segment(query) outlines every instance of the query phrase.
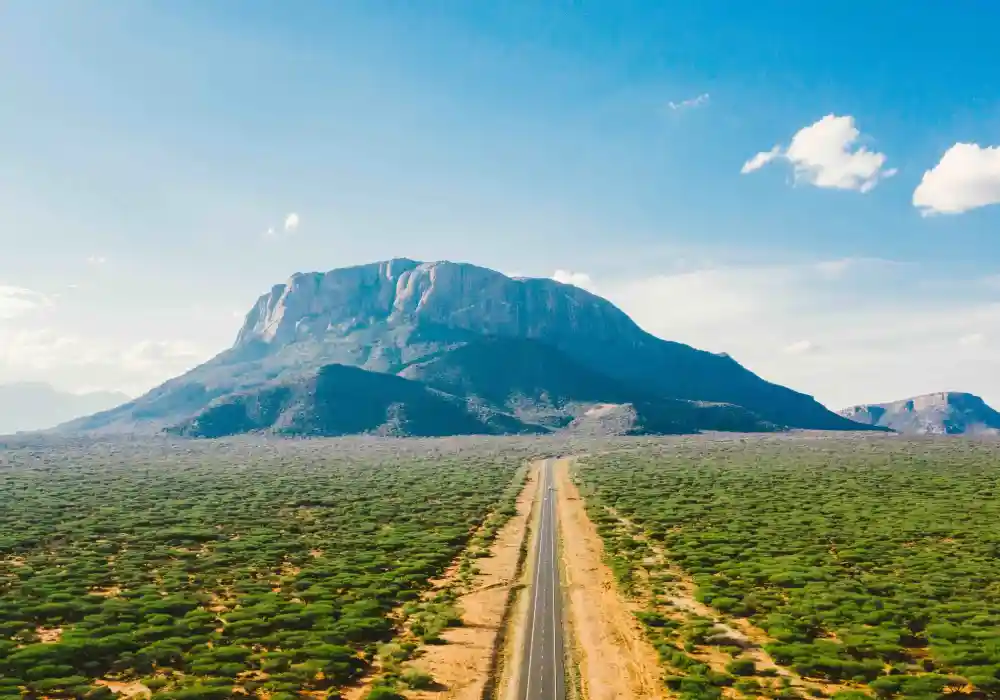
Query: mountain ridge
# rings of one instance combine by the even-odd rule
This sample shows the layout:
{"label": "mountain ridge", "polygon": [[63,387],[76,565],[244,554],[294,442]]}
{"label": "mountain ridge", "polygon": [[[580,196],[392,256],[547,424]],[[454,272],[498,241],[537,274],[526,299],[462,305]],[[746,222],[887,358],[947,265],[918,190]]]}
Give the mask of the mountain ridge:
{"label": "mountain ridge", "polygon": [[225,395],[249,391],[271,382],[309,381],[323,365],[341,364],[383,374],[412,373],[418,364],[489,337],[539,343],[596,376],[645,398],[740,406],[763,424],[812,429],[858,429],[858,425],[826,409],[809,396],[763,380],[724,354],[714,354],[650,335],[612,303],[585,290],[549,279],[508,277],[499,272],[466,263],[424,262],[398,258],[324,272],[297,273],[259,297],[253,304],[232,346],[207,362],[123,406],[61,427],[63,433],[161,429],[182,423]]}
{"label": "mountain ridge", "polygon": [[886,427],[903,434],[942,435],[950,434],[991,435],[1000,434],[1000,413],[992,408],[979,396],[965,392],[946,391],[930,393],[890,402],[871,404],[862,404],[841,409],[839,414],[864,425]]}

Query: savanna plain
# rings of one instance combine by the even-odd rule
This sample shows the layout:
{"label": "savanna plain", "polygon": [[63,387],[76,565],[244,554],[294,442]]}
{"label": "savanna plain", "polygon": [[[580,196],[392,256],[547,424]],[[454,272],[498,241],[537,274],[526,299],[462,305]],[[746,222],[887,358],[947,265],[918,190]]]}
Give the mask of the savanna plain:
{"label": "savanna plain", "polygon": [[[540,500],[539,459],[557,457],[554,480],[566,615],[568,696],[587,698],[1000,698],[1000,441],[794,434],[560,441],[534,438],[407,440],[370,439],[8,443],[0,452],[0,698],[107,698],[119,696],[189,699],[312,697],[358,699],[506,697],[525,630],[519,628],[530,572],[531,537]],[[616,655],[596,645],[617,645],[626,669],[601,677],[600,662]]]}

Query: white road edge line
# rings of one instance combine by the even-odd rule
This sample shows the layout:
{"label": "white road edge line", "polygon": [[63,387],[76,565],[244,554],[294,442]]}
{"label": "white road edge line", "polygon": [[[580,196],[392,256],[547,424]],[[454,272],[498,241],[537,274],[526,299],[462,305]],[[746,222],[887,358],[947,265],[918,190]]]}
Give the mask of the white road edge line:
{"label": "white road edge line", "polygon": [[[542,535],[545,529],[544,506],[545,502],[543,499],[543,506],[540,516],[540,520],[538,544],[538,555],[536,558],[536,566],[534,580],[533,584],[534,588],[534,596],[532,612],[532,622],[528,640],[529,650],[528,664],[526,669],[527,681],[525,692],[525,698],[529,697],[531,685],[531,675],[533,652],[534,647],[533,642],[538,601],[540,562],[541,564]],[[547,473],[546,465],[543,461],[542,468],[542,474],[539,480],[542,487],[544,488],[545,481],[545,477]],[[544,489],[542,494],[544,499]]]}
{"label": "white road edge line", "polygon": [[552,591],[552,602],[551,617],[552,621],[553,679],[553,692],[555,697],[559,698],[559,670],[560,664],[557,649],[557,643],[558,631],[556,615],[556,578],[558,571],[557,544],[556,515],[554,496],[550,505],[550,516],[551,520],[550,529],[551,543],[552,573],[550,579]]}

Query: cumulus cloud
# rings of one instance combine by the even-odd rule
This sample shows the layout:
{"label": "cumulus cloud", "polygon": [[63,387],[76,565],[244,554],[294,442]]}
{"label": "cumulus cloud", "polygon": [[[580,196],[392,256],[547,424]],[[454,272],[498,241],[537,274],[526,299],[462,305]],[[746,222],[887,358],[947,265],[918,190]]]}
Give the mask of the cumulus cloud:
{"label": "cumulus cloud", "polygon": [[14,286],[0,285],[0,319],[12,319],[52,305],[52,299],[47,295],[28,289]]}
{"label": "cumulus cloud", "polygon": [[705,105],[709,103],[710,99],[710,95],[706,92],[695,97],[676,102],[672,101],[668,102],[668,107],[673,111],[685,110]]}
{"label": "cumulus cloud", "polygon": [[589,274],[581,272],[575,272],[559,269],[552,274],[552,279],[558,282],[575,286],[587,290],[593,290],[593,282]]}
{"label": "cumulus cloud", "polygon": [[300,218],[299,214],[292,212],[287,215],[284,221],[284,232],[291,233],[297,230],[300,224]]}
{"label": "cumulus cloud", "polygon": [[817,187],[867,192],[874,188],[880,180],[894,175],[897,171],[885,168],[886,158],[885,154],[873,151],[857,144],[861,134],[852,116],[838,116],[830,114],[811,125],[803,128],[795,134],[787,148],[778,145],[768,151],[758,153],[743,164],[740,172],[745,174],[753,172],[776,160],[784,160],[792,164],[796,181],[811,184]]}
{"label": "cumulus cloud", "polygon": [[1000,203],[1000,147],[984,147],[971,143],[956,143],[946,151],[938,163],[931,169],[926,171],[913,194],[913,204],[923,215],[944,214],[956,214],[984,206]]}

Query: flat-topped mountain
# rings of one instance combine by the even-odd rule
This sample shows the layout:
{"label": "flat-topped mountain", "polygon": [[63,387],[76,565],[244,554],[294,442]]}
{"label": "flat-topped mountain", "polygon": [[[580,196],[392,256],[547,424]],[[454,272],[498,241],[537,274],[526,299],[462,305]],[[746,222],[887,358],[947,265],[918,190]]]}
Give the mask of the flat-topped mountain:
{"label": "flat-topped mountain", "polygon": [[[514,278],[471,264],[396,259],[318,273],[297,274],[260,297],[250,310],[232,348],[187,373],[118,408],[64,425],[63,431],[108,432],[157,430],[178,426],[193,433],[200,413],[236,401],[244,406],[257,391],[283,386],[300,399],[325,365],[344,365],[420,384],[420,389],[462,400],[469,411],[508,415],[531,431],[540,426],[551,429],[570,425],[597,404],[631,405],[628,414],[640,416],[635,424],[652,425],[668,414],[674,431],[706,429],[705,423],[744,426],[736,429],[773,429],[777,427],[858,430],[858,425],[824,408],[810,397],[765,381],[730,358],[651,336],[610,302],[579,288],[549,279]],[[380,383],[379,392],[394,410],[412,398],[387,400],[405,385]],[[374,381],[356,374],[350,381]]]}
{"label": "flat-topped mountain", "polygon": [[885,427],[904,434],[926,434],[930,435],[961,434],[979,435],[990,434],[1000,434],[1000,413],[989,406],[979,397],[969,393],[955,392],[939,392],[888,403],[859,405],[839,411],[840,415],[865,425]]}

